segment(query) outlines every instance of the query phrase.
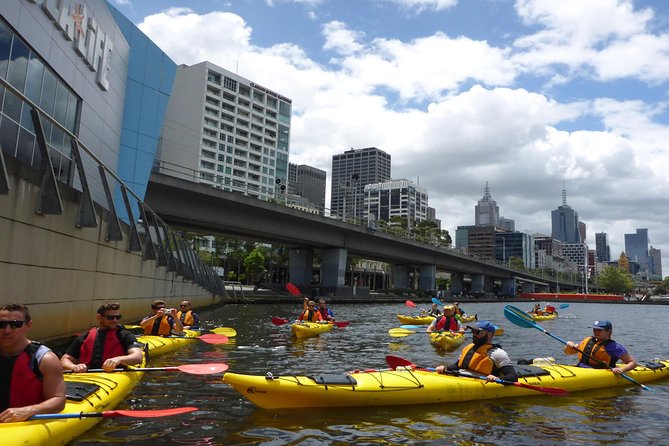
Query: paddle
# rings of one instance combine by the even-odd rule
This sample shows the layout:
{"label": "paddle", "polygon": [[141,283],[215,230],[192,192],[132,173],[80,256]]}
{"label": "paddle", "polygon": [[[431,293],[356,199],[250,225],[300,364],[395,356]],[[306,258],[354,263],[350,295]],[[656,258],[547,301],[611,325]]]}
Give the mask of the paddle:
{"label": "paddle", "polygon": [[[513,323],[524,328],[535,328],[540,331],[559,341],[565,345],[568,345],[566,341],[557,336],[552,334],[533,321],[532,316],[515,307],[509,305],[505,307],[504,312],[506,318]],[[637,381],[621,372],[620,376],[641,387],[645,390],[653,391],[655,390]],[[603,361],[600,360],[591,356],[579,349],[574,347],[575,350],[588,357],[594,360],[601,365],[611,370],[614,369]]]}
{"label": "paddle", "polygon": [[209,344],[224,344],[228,342],[229,342],[229,340],[227,336],[219,334],[215,334],[211,333],[213,334],[205,334],[193,339],[197,339]]}
{"label": "paddle", "polygon": [[234,337],[238,334],[234,328],[226,327],[218,327],[210,330],[208,330],[216,334],[224,335],[228,337]]}
{"label": "paddle", "polygon": [[[297,286],[289,282],[286,284],[286,288],[290,294],[302,297],[306,297],[301,294],[301,292]],[[346,327],[350,325],[350,322],[346,322],[344,321],[340,322],[336,321],[327,321],[333,323],[336,327],[341,328],[342,328]],[[275,322],[275,325],[283,325],[281,324],[276,324]],[[273,319],[273,324],[274,322],[274,317]],[[276,318],[277,320],[280,318]]]}
{"label": "paddle", "polygon": [[[564,389],[531,385],[523,383],[510,381],[498,378],[494,380],[494,382],[506,385],[511,385],[545,393],[548,394],[557,396],[568,395],[568,391]],[[390,355],[385,357],[389,367],[394,370],[398,367],[406,367],[417,368],[414,364],[403,358]],[[483,376],[474,375],[467,372],[449,371],[445,371],[445,374],[447,374],[460,377],[478,379],[487,381],[487,377]],[[434,369],[424,369],[430,371],[434,371]]]}
{"label": "paddle", "polygon": [[562,309],[564,309],[569,307],[569,304],[562,304],[557,308]]}
{"label": "paddle", "polygon": [[424,330],[419,332],[404,328],[391,328],[388,332],[388,334],[392,337],[404,337],[408,336],[412,334],[421,333],[426,333],[426,331]]}
{"label": "paddle", "polygon": [[444,304],[440,300],[436,298],[432,298],[432,302],[437,305],[439,306],[443,306]]}
{"label": "paddle", "polygon": [[[150,367],[152,368],[142,367],[118,368],[111,371],[110,373],[117,372],[142,372],[165,371],[178,371],[190,374],[204,375],[222,373],[228,369],[228,365],[224,363],[205,363],[201,364],[186,364],[177,366],[157,367]],[[80,373],[108,373],[103,369],[89,369],[85,372]],[[71,370],[64,370],[63,374],[76,373]]]}
{"label": "paddle", "polygon": [[122,417],[145,418],[154,418],[178,415],[193,412],[199,410],[197,407],[182,407],[178,408],[157,410],[115,410],[99,412],[66,413],[50,414],[38,414],[31,417],[27,420],[67,419],[76,418],[89,418],[93,417],[104,418]]}

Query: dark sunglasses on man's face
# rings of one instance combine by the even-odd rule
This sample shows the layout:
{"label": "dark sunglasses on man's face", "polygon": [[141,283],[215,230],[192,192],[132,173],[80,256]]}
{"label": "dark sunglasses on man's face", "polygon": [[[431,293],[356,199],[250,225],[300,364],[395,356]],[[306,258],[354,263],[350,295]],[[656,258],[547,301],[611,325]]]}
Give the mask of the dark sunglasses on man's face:
{"label": "dark sunglasses on man's face", "polygon": [[471,330],[473,334],[478,335],[480,334],[482,330],[477,329],[473,329]]}
{"label": "dark sunglasses on man's face", "polygon": [[0,329],[5,329],[8,325],[14,329],[17,329],[22,327],[26,321],[20,320],[14,320],[6,321],[2,320],[4,321],[0,321]]}
{"label": "dark sunglasses on man's face", "polygon": [[122,317],[122,315],[118,314],[120,315],[107,315],[103,316],[108,320],[111,321],[115,320],[113,319],[120,320]]}

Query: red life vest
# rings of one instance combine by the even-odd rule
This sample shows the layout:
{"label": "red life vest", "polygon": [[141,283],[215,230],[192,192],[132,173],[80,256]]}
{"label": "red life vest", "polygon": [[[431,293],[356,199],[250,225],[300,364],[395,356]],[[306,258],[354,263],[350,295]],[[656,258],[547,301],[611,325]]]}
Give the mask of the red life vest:
{"label": "red life vest", "polygon": [[12,375],[10,385],[9,407],[21,407],[41,403],[44,399],[42,389],[42,375],[39,369],[39,364],[45,354],[51,350],[47,347],[36,342],[32,342],[26,348],[16,359],[12,371]]}
{"label": "red life vest", "polygon": [[447,330],[452,331],[459,331],[458,323],[457,319],[453,316],[442,316],[438,321],[435,328],[439,331]]}
{"label": "red life vest", "polygon": [[[122,356],[127,354],[118,336],[120,328],[118,327],[113,331],[106,331],[106,335],[101,335],[102,331],[96,327],[92,327],[87,334],[85,339],[80,348],[79,363],[85,364],[90,368],[97,368],[101,367],[105,360],[113,357]],[[104,345],[100,346],[101,340],[97,339],[104,337]]]}

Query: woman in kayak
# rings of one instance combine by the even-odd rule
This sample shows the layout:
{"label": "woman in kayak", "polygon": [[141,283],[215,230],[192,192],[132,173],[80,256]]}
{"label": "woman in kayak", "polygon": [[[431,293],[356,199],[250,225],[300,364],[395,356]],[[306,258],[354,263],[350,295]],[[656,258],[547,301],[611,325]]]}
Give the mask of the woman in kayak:
{"label": "woman in kayak", "polygon": [[[579,361],[578,366],[582,367],[603,368],[611,368],[613,372],[618,375],[632,370],[637,367],[636,361],[628,352],[624,346],[611,339],[612,331],[612,325],[610,321],[606,320],[597,320],[591,327],[593,330],[593,336],[584,338],[579,345],[569,340],[564,350],[565,354],[579,354]],[[616,365],[618,361],[623,361],[625,364]]]}
{"label": "woman in kayak", "polygon": [[493,338],[496,330],[495,326],[489,321],[479,321],[472,327],[466,327],[472,330],[472,343],[464,347],[457,362],[447,366],[441,365],[434,369],[439,373],[444,373],[447,371],[457,371],[462,369],[485,375],[488,382],[493,382],[498,379],[515,382],[519,379],[508,354],[498,345],[492,343]]}
{"label": "woman in kayak", "polygon": [[314,322],[322,322],[323,320],[321,313],[318,309],[315,309],[315,302],[305,297],[303,303],[303,311],[298,318],[299,321]]}
{"label": "woman in kayak", "polygon": [[438,308],[437,304],[436,303],[432,303],[431,308],[429,311],[424,310],[420,310],[428,316],[437,317],[441,316],[441,312]]}

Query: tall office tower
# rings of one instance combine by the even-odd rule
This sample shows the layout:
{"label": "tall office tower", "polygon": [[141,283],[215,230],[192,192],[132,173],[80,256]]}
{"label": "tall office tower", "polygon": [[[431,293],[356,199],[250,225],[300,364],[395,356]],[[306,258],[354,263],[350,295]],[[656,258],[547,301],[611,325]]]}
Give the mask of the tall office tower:
{"label": "tall office tower", "polygon": [[652,274],[660,280],[664,279],[662,274],[661,249],[656,249],[651,246],[649,250],[649,255],[653,260],[653,267]]}
{"label": "tall office tower", "polygon": [[297,165],[293,163],[289,163],[289,178],[288,189],[289,193],[305,198],[318,209],[320,214],[323,214],[325,206],[326,182],[326,171],[307,165]]}
{"label": "tall office tower", "polygon": [[428,197],[426,189],[408,180],[393,180],[385,182],[369,184],[364,187],[364,207],[367,218],[371,220],[383,220],[388,221],[395,216],[407,218],[409,223],[420,222],[428,219]]}
{"label": "tall office tower", "polygon": [[202,183],[226,190],[240,191],[247,195],[266,200],[279,198],[287,184],[290,127],[292,100],[209,62],[205,61],[191,66],[183,65],[178,67],[173,89],[168,105],[157,164],[161,173]]}
{"label": "tall office tower", "polygon": [[364,209],[364,187],[368,184],[384,182],[391,179],[391,155],[375,147],[359,149],[350,149],[342,154],[334,155],[332,159],[331,200],[331,214],[344,218],[353,218],[367,220]]}
{"label": "tall office tower", "polygon": [[634,261],[638,263],[641,270],[649,270],[648,259],[648,248],[649,244],[648,237],[648,230],[645,228],[637,228],[635,234],[624,234],[625,249],[625,253],[630,261]]}
{"label": "tall office tower", "polygon": [[484,189],[484,194],[482,198],[475,207],[475,226],[499,226],[499,208],[495,200],[492,199],[487,180]]}
{"label": "tall office tower", "polygon": [[500,216],[498,221],[498,225],[500,228],[510,232],[514,232],[515,230],[515,221],[512,219],[510,219]]}
{"label": "tall office tower", "polygon": [[579,243],[582,241],[580,236],[579,229],[578,215],[566,202],[566,189],[562,189],[562,204],[556,209],[551,212],[552,230],[551,236],[556,239],[566,243]]}
{"label": "tall office tower", "polygon": [[578,230],[581,241],[585,243],[587,239],[586,235],[586,231],[587,227],[586,228],[586,223],[579,221],[578,224]]}
{"label": "tall office tower", "polygon": [[603,262],[610,262],[610,248],[608,242],[608,237],[607,233],[602,232],[595,234],[596,252],[598,261]]}

